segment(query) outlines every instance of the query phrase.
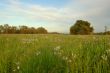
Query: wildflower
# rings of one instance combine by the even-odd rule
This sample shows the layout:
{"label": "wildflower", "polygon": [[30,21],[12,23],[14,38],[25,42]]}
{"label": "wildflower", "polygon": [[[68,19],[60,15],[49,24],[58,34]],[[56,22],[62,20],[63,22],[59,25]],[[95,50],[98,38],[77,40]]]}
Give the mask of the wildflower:
{"label": "wildflower", "polygon": [[73,61],[70,59],[67,61],[70,63]]}
{"label": "wildflower", "polygon": [[38,41],[38,39],[22,39],[22,42],[25,43],[30,43],[34,41]]}
{"label": "wildflower", "polygon": [[107,61],[107,56],[105,54],[101,56],[102,59],[106,61]]}
{"label": "wildflower", "polygon": [[68,60],[68,57],[63,56],[63,60]]}
{"label": "wildflower", "polygon": [[110,49],[106,50],[106,53],[109,54],[110,53]]}
{"label": "wildflower", "polygon": [[72,55],[73,56],[74,56],[73,52]]}
{"label": "wildflower", "polygon": [[61,55],[63,53],[59,52],[58,55]]}
{"label": "wildflower", "polygon": [[54,52],[54,55],[57,55],[57,52]]}
{"label": "wildflower", "polygon": [[19,65],[21,63],[17,62],[16,61],[16,65]]}
{"label": "wildflower", "polygon": [[56,51],[57,51],[61,49],[60,45],[59,47],[58,45],[57,47],[53,49]]}
{"label": "wildflower", "polygon": [[20,66],[17,66],[18,71],[20,68]]}
{"label": "wildflower", "polygon": [[13,72],[17,71],[15,70],[14,68]]}
{"label": "wildflower", "polygon": [[40,55],[41,53],[39,50],[36,54],[36,56]]}
{"label": "wildflower", "polygon": [[76,58],[76,54],[75,53],[73,57]]}

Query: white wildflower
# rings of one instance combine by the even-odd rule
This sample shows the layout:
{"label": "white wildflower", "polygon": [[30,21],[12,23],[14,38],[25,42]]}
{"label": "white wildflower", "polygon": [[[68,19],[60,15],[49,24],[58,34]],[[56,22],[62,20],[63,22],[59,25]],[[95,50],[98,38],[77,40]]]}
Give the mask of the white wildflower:
{"label": "white wildflower", "polygon": [[61,55],[63,53],[59,52],[58,55]]}
{"label": "white wildflower", "polygon": [[22,39],[22,42],[25,43],[31,43],[35,41],[38,41],[38,39]]}
{"label": "white wildflower", "polygon": [[17,70],[15,69],[12,71],[15,72]]}
{"label": "white wildflower", "polygon": [[63,60],[68,60],[68,57],[63,56]]}
{"label": "white wildflower", "polygon": [[54,55],[57,55],[57,52],[54,52]]}
{"label": "white wildflower", "polygon": [[61,48],[62,47],[58,46],[53,49],[56,51],[57,51],[61,49]]}
{"label": "white wildflower", "polygon": [[20,66],[17,66],[18,71],[20,68]]}
{"label": "white wildflower", "polygon": [[36,56],[40,55],[41,53],[39,50],[36,54]]}
{"label": "white wildflower", "polygon": [[108,55],[110,53],[110,49],[109,49],[107,50],[106,51]]}
{"label": "white wildflower", "polygon": [[21,63],[17,62],[16,61],[16,65],[19,65]]}
{"label": "white wildflower", "polygon": [[73,56],[74,56],[73,52],[72,55]]}
{"label": "white wildflower", "polygon": [[75,53],[73,57],[76,58],[76,54]]}
{"label": "white wildflower", "polygon": [[76,58],[76,54],[73,54],[72,52],[72,58]]}
{"label": "white wildflower", "polygon": [[106,61],[107,60],[107,56],[105,54],[101,56],[102,59]]}
{"label": "white wildflower", "polygon": [[69,59],[68,62],[71,63],[73,61]]}

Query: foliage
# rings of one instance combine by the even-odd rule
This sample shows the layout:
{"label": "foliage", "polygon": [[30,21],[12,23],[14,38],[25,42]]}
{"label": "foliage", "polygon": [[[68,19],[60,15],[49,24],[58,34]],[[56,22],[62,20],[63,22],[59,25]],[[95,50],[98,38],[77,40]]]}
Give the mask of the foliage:
{"label": "foliage", "polygon": [[37,28],[37,29],[33,27],[23,26],[25,25],[21,26],[17,27],[18,26],[10,26],[7,24],[3,24],[5,25],[0,25],[0,34],[45,34],[49,32],[44,28],[42,27]]}
{"label": "foliage", "polygon": [[93,32],[93,27],[91,27],[89,22],[88,21],[78,20],[77,20],[75,24],[72,26],[71,26],[70,30],[70,34],[78,34],[85,35],[86,33],[86,35],[94,33]]}
{"label": "foliage", "polygon": [[40,28],[37,28],[37,33],[43,34],[44,32],[45,34],[48,33],[46,29],[42,27],[38,27]]}
{"label": "foliage", "polygon": [[94,35],[110,35],[110,31],[105,31],[107,32],[102,32],[94,33]]}

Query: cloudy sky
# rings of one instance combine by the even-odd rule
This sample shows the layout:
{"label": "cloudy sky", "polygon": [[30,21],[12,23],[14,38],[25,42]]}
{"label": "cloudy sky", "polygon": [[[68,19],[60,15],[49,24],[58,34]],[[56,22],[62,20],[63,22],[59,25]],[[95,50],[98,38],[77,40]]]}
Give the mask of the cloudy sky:
{"label": "cloudy sky", "polygon": [[65,33],[69,32],[69,28],[74,24],[76,20],[85,20],[90,22],[95,29],[95,31],[99,32],[100,31],[104,31],[104,26],[108,26],[108,29],[110,29],[110,0],[0,0],[0,24],[4,24],[8,23],[8,24],[17,26],[20,25],[25,25],[35,27],[44,27],[50,31],[50,32],[54,31],[59,32],[67,32]]}

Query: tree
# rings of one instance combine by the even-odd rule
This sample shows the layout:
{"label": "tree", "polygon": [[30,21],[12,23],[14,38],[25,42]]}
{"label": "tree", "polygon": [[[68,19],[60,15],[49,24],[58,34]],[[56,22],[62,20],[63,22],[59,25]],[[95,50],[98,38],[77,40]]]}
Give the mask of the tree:
{"label": "tree", "polygon": [[16,26],[11,26],[7,24],[3,24],[5,25],[0,25],[0,34],[45,34],[49,32],[44,28],[42,27],[37,28],[37,29],[33,27],[29,27],[24,25],[18,27]]}
{"label": "tree", "polygon": [[17,27],[15,26],[11,26],[10,29],[11,32],[9,33],[13,34],[17,33]]}
{"label": "tree", "polygon": [[10,27],[8,24],[4,24],[3,28],[4,26],[4,33],[8,34]]}
{"label": "tree", "polygon": [[70,27],[70,34],[74,34],[77,35],[79,34],[83,35],[87,35],[92,34],[94,29],[92,29],[94,28],[90,26],[91,24],[87,21],[79,20],[78,19],[74,25]]}
{"label": "tree", "polygon": [[48,32],[45,28],[41,27],[40,27],[36,29],[37,33],[40,34],[47,34]]}
{"label": "tree", "polygon": [[35,28],[34,27],[30,27],[32,28],[29,28],[29,33],[32,34],[36,34],[37,33]]}
{"label": "tree", "polygon": [[0,34],[4,32],[4,28],[1,24],[0,27]]}
{"label": "tree", "polygon": [[29,30],[28,26],[26,26],[22,25],[24,26],[19,26],[20,32],[22,34],[28,34],[29,32],[28,28]]}

